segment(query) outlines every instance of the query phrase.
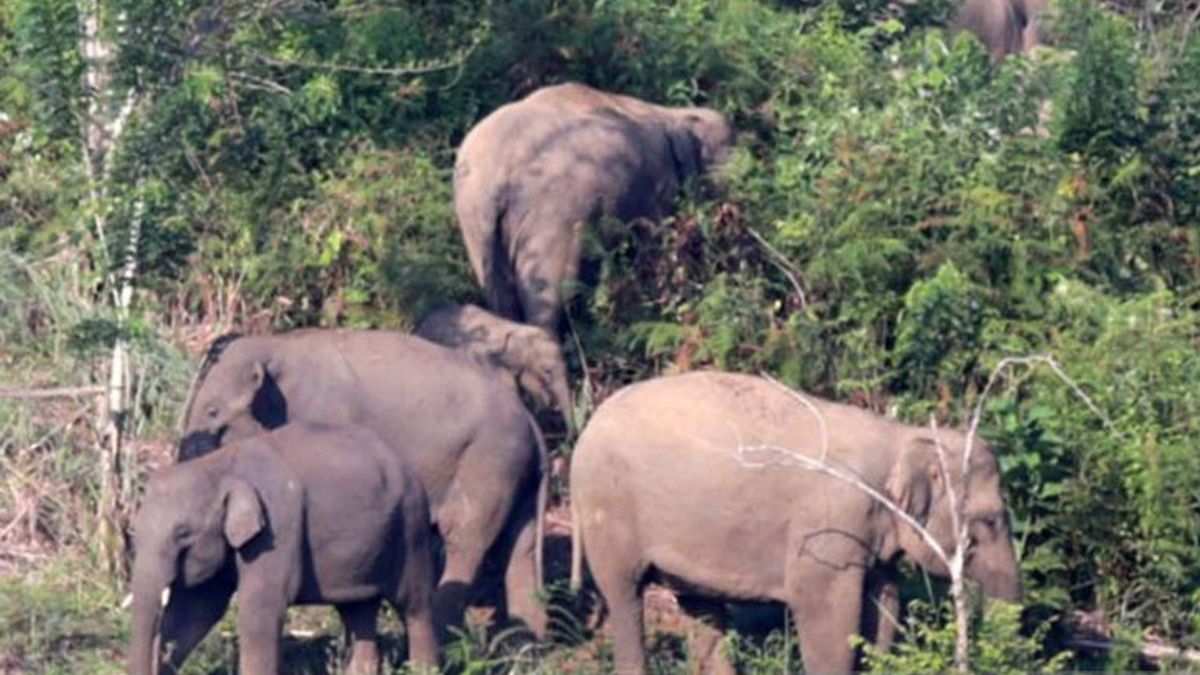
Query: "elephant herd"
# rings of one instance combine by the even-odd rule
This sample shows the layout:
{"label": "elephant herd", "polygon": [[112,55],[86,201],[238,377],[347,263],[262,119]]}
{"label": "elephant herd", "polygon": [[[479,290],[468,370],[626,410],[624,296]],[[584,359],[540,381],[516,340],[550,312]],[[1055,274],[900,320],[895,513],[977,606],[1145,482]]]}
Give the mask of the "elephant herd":
{"label": "elephant herd", "polygon": [[[542,552],[549,468],[543,435],[521,396],[560,411],[573,437],[571,387],[557,335],[563,288],[579,274],[582,230],[600,219],[662,218],[670,214],[680,187],[723,163],[734,143],[734,129],[722,114],[710,109],[663,107],[573,83],[543,88],[490,114],[464,138],[454,171],[454,207],[472,265],[489,307],[444,307],[427,316],[412,335],[391,331],[306,329],[271,335],[223,337],[209,347],[189,396],[177,462],[152,475],[133,523],[131,673],[173,672],[223,615],[237,593],[240,672],[279,673],[284,616],[289,605],[332,604],[346,626],[350,672],[377,671],[376,614],[386,600],[406,622],[410,659],[419,666],[435,666],[443,642],[476,595],[486,560],[503,569],[501,615],[540,638],[546,630]],[[903,555],[937,575],[948,571],[910,523],[916,522],[947,552],[955,549],[953,494],[963,495],[972,544],[965,572],[990,596],[1017,598],[1021,588],[994,456],[978,439],[965,474],[945,469],[968,464],[966,433],[908,426],[850,406],[823,401],[757,376],[697,371],[632,384],[602,402],[575,441],[569,472],[573,535],[572,586],[578,588],[586,566],[607,607],[619,673],[644,673],[641,590],[651,580],[678,591],[682,608],[704,619],[692,651],[706,669],[729,671],[716,649],[726,601],[782,602],[794,613],[805,665],[812,672],[848,672],[857,664],[851,637],[860,634],[885,648],[892,639],[898,608],[896,564]],[[861,482],[857,487],[823,473],[756,459],[784,453],[819,457]],[[885,507],[872,490],[908,517]]]}

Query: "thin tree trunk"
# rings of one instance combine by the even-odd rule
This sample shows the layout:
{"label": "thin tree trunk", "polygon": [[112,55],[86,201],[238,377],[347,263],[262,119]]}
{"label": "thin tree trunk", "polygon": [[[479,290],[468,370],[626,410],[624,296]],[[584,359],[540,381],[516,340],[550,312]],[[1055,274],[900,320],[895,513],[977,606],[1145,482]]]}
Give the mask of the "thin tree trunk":
{"label": "thin tree trunk", "polygon": [[97,508],[97,543],[101,560],[110,573],[121,571],[124,549],[119,523],[127,482],[122,476],[128,467],[124,437],[129,397],[129,347],[126,332],[137,272],[137,253],[141,236],[141,203],[136,203],[128,240],[122,254],[122,266],[118,277],[113,275],[108,235],[109,193],[115,156],[128,121],[137,103],[137,91],[129,90],[123,100],[114,89],[112,66],[116,46],[105,37],[101,0],[77,0],[80,28],[80,50],[83,61],[83,80],[86,109],[82,124],[83,164],[88,183],[90,221],[99,245],[99,264],[104,267],[105,286],[110,290],[118,329],[111,357],[105,401],[102,454],[100,460],[100,493]]}

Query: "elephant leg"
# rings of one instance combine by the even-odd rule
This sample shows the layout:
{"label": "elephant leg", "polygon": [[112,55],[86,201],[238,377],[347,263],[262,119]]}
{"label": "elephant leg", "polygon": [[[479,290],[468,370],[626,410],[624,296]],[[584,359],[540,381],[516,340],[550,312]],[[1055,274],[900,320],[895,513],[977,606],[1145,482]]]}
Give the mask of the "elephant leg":
{"label": "elephant leg", "polygon": [[433,615],[432,605],[427,601],[423,603],[413,603],[406,601],[394,603],[397,610],[404,618],[405,630],[408,642],[408,661],[419,669],[433,669],[438,665],[439,647]]}
{"label": "elephant leg", "polygon": [[282,593],[248,591],[243,587],[239,587],[238,620],[239,670],[242,675],[276,675],[280,672],[281,652],[281,636],[287,603]]}
{"label": "elephant leg", "polygon": [[601,544],[587,547],[587,551],[596,551],[597,555],[587,557],[593,578],[607,606],[608,616],[607,620],[614,644],[615,670],[620,675],[645,675],[645,656],[643,642],[643,602],[641,592],[643,570],[626,564],[615,548],[607,547]]}
{"label": "elephant leg", "polygon": [[[485,555],[497,539],[512,508],[512,494],[485,494],[486,488],[495,482],[494,475],[474,475],[493,468],[482,466],[460,466],[456,482],[438,510],[437,522],[442,534],[445,552],[445,566],[434,597],[434,620],[441,634],[439,638],[443,643],[450,634],[450,629],[461,624],[466,605],[471,600],[476,579]],[[486,486],[472,495],[460,486]]]}
{"label": "elephant leg", "polygon": [[638,584],[630,580],[612,580],[602,584],[597,577],[597,585],[608,605],[609,617],[614,645],[615,668],[618,675],[645,675],[645,658],[643,642],[643,606]]}
{"label": "elephant leg", "polygon": [[374,674],[378,672],[380,663],[377,642],[377,618],[380,600],[371,600],[337,605],[336,608],[343,623],[350,652],[350,658],[345,672],[352,675]]}
{"label": "elephant leg", "polygon": [[873,642],[874,646],[881,651],[889,650],[899,624],[900,599],[899,594],[899,574],[894,565],[887,565],[876,568],[867,574],[865,600],[863,615],[862,635]]}
{"label": "elephant leg", "polygon": [[692,672],[701,675],[735,675],[735,671],[731,662],[720,652],[727,625],[727,613],[723,603],[689,596],[679,596],[678,601],[680,606],[692,619],[688,632],[688,642]]}
{"label": "elephant leg", "polygon": [[217,579],[200,585],[194,588],[176,591],[169,610],[164,616],[163,635],[170,636],[169,653],[164,662],[168,667],[168,672],[174,672],[224,615],[234,591],[234,585],[227,580]]}
{"label": "elephant leg", "polygon": [[531,494],[514,512],[503,542],[507,559],[505,570],[504,591],[506,610],[509,617],[521,623],[539,639],[544,638],[547,624],[547,615],[542,600],[538,596],[536,561],[535,553],[536,541],[536,500]]}
{"label": "elephant leg", "polygon": [[861,628],[864,572],[861,567],[833,567],[811,558],[806,558],[803,562],[797,563],[795,573],[788,573],[796,581],[789,584],[790,608],[794,615],[805,671],[809,673],[847,673],[853,670],[855,663],[855,651],[851,645],[851,639]]}
{"label": "elephant leg", "polygon": [[405,561],[400,581],[390,600],[397,611],[404,619],[408,645],[408,660],[419,668],[435,668],[438,661],[438,644],[433,615],[433,597],[434,569],[428,542],[428,523],[421,521],[406,522],[406,540],[402,545],[404,549],[401,559]]}

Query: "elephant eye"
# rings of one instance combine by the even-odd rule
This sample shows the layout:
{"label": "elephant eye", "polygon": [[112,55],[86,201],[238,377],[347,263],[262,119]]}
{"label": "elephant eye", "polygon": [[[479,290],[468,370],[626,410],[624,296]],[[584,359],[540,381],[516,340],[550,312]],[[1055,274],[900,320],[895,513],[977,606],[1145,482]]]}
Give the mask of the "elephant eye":
{"label": "elephant eye", "polygon": [[1002,516],[994,514],[985,516],[980,519],[981,524],[986,527],[990,534],[996,534],[1002,526],[1003,520]]}
{"label": "elephant eye", "polygon": [[205,413],[209,419],[216,419],[219,414],[219,410],[217,406],[209,406],[205,411]]}

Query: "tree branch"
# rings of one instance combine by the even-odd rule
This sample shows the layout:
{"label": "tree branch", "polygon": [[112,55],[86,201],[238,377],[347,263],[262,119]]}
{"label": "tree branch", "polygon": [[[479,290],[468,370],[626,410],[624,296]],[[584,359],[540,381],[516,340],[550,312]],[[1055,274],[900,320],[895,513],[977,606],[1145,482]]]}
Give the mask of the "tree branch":
{"label": "tree branch", "polygon": [[75,387],[37,388],[0,388],[0,399],[31,399],[76,398],[99,395],[106,391],[105,387],[98,385],[88,385]]}
{"label": "tree branch", "polygon": [[746,230],[750,235],[768,254],[773,264],[790,282],[797,294],[802,309],[808,306],[807,297],[799,278],[800,273],[785,256],[771,245],[764,237],[751,227],[746,226]]}

